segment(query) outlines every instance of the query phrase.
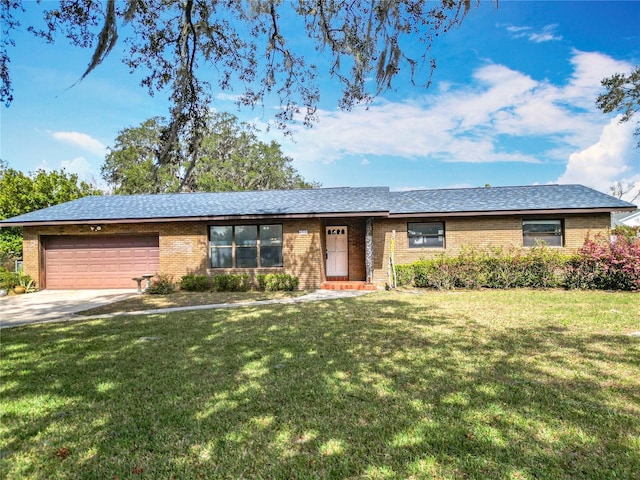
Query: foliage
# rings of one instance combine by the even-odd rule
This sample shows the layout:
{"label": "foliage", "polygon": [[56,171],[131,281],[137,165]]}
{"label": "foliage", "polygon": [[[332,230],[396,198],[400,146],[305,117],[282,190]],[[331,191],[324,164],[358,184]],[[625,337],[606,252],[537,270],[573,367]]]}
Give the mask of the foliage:
{"label": "foliage", "polygon": [[28,274],[24,274],[21,270],[17,274],[18,284],[25,288],[25,293],[31,293],[36,291],[35,282]]}
{"label": "foliage", "polygon": [[202,133],[202,143],[196,156],[189,153],[189,139],[180,134],[170,152],[171,162],[158,157],[158,151],[163,148],[161,144],[163,131],[168,126],[163,118],[155,117],[147,120],[137,127],[126,128],[120,132],[101,169],[102,176],[117,194],[159,193],[185,191],[217,191],[310,188],[318,185],[306,182],[291,165],[292,159],[283,155],[279,145],[273,141],[269,144],[259,141],[256,128],[237,120],[235,116],[225,113],[210,113],[206,120],[206,127]]}
{"label": "foliage", "polygon": [[[610,113],[616,111],[623,113],[619,123],[627,122],[637,114],[640,108],[640,66],[636,66],[629,74],[616,73],[610,77],[603,79],[601,84],[607,90],[596,98],[596,106],[604,113]],[[637,122],[638,126],[635,131],[635,136],[640,136],[640,122]],[[640,140],[637,146],[640,147]]]}
{"label": "foliage", "polygon": [[615,290],[640,291],[640,239],[623,236],[618,236],[612,241],[601,234],[592,239],[588,239],[570,263],[567,272],[566,285],[570,288]]}
{"label": "foliage", "polygon": [[0,229],[0,260],[18,258],[22,257],[22,247],[23,243],[22,230],[21,228],[16,227],[14,228],[4,228]]}
{"label": "foliage", "polygon": [[213,290],[219,292],[225,291],[230,292],[245,292],[251,289],[251,282],[249,274],[219,274],[213,276]]}
{"label": "foliage", "polygon": [[[37,170],[27,175],[22,172],[8,167],[5,162],[0,161],[0,219],[9,218],[76,199],[89,195],[101,195],[100,191],[86,182],[78,180],[77,174],[69,174],[65,170],[53,171]],[[20,257],[22,253],[22,232],[20,228],[1,228],[0,233],[0,256],[7,256]]]}
{"label": "foliage", "polygon": [[611,235],[618,237],[624,237],[631,241],[640,237],[640,226],[634,226],[620,225],[611,230]]}
{"label": "foliage", "polygon": [[[189,139],[188,151],[195,159],[201,146],[208,116],[216,93],[244,89],[235,92],[239,106],[265,106],[274,100],[281,105],[274,110],[277,125],[282,128],[301,119],[307,126],[315,121],[320,94],[316,78],[327,73],[339,82],[342,92],[340,107],[347,109],[358,103],[368,102],[380,92],[392,88],[392,81],[401,73],[413,83],[428,87],[436,62],[429,53],[436,38],[462,22],[471,7],[471,0],[447,0],[432,2],[335,2],[328,0],[302,0],[295,2],[272,0],[220,2],[185,0],[105,0],[61,0],[44,3],[43,15],[46,26],[27,25],[27,29],[51,43],[59,34],[76,46],[93,49],[93,55],[82,79],[103,62],[119,42],[126,50],[122,59],[131,71],[142,71],[141,83],[152,94],[170,92],[171,120],[162,134],[162,147],[158,153],[162,163],[170,163],[172,147],[180,136]],[[2,40],[0,44],[0,100],[8,104],[12,101],[9,48],[13,45],[12,32],[19,27],[25,0],[3,0],[2,5]],[[328,71],[319,72],[318,67],[306,60],[303,53],[313,47],[324,56]],[[300,40],[307,36],[311,45]]]}
{"label": "foliage", "polygon": [[207,275],[194,275],[190,274],[182,277],[180,283],[180,289],[186,291],[197,292],[201,292],[209,290],[212,286],[212,282],[211,278]]}
{"label": "foliage", "polygon": [[12,289],[19,284],[18,274],[7,269],[3,267],[0,267],[0,288],[7,290],[11,290]]}
{"label": "foliage", "polygon": [[173,293],[175,291],[175,287],[172,276],[167,274],[157,274],[151,281],[150,286],[144,292],[148,294],[159,295],[165,295]]}
{"label": "foliage", "polygon": [[399,285],[411,285],[423,288],[434,288],[439,290],[488,288],[503,289],[528,287],[533,288],[551,288],[561,285],[564,277],[564,268],[569,258],[555,250],[540,244],[526,250],[517,249],[507,250],[499,248],[483,252],[467,249],[457,256],[440,255],[432,259],[422,259],[412,264],[397,267]]}
{"label": "foliage", "polygon": [[255,277],[255,285],[248,274],[218,274],[213,276],[203,275],[186,275],[182,277],[180,284],[181,290],[196,292],[202,292],[211,289],[217,292],[246,292],[255,288],[262,292],[291,291],[297,290],[299,283],[299,278],[286,274],[281,274],[272,273],[268,274],[257,274]]}
{"label": "foliage", "polygon": [[400,264],[395,266],[396,274],[396,286],[404,286],[413,285],[415,280],[415,268],[414,264]]}
{"label": "foliage", "polygon": [[299,281],[298,277],[292,276],[290,274],[280,273],[272,273],[268,274],[259,274],[255,276],[258,284],[258,289],[262,291],[274,292],[275,291],[293,291],[297,289],[299,285]]}

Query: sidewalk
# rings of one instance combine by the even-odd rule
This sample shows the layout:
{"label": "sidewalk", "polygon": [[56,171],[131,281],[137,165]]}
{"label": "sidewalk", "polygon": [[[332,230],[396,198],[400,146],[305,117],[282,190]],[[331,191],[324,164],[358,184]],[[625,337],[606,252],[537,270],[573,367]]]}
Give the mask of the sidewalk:
{"label": "sidewalk", "polygon": [[355,297],[373,292],[369,291],[320,290],[298,297],[238,303],[228,303],[175,307],[128,312],[121,312],[89,316],[76,315],[76,313],[91,308],[125,299],[136,295],[135,291],[127,290],[105,291],[72,291],[66,292],[45,290],[37,293],[7,298],[0,301],[0,307],[3,311],[0,315],[0,329],[26,325],[66,321],[100,319],[134,315],[143,315],[167,313],[180,311],[246,307],[259,305],[282,304],[287,304]]}

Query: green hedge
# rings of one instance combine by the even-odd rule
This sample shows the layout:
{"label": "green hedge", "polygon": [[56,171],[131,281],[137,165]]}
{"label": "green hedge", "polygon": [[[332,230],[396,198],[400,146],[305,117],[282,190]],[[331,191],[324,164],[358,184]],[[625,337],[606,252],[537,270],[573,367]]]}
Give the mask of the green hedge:
{"label": "green hedge", "polygon": [[224,291],[231,292],[245,292],[250,290],[252,286],[249,274],[220,274],[212,277],[213,290],[220,292]]}
{"label": "green hedge", "polygon": [[269,274],[257,274],[254,281],[249,274],[218,274],[213,276],[203,275],[186,275],[181,278],[180,285],[181,290],[188,291],[201,292],[210,290],[217,291],[248,291],[254,289],[262,291],[292,291],[297,289],[299,285],[299,279],[297,277],[282,273],[273,273]]}
{"label": "green hedge", "polygon": [[299,278],[287,274],[282,273],[280,274],[259,274],[255,276],[258,284],[258,289],[262,291],[293,291],[297,289],[299,284]]}
{"label": "green hedge", "polygon": [[207,275],[194,275],[190,274],[182,277],[180,283],[180,289],[185,291],[200,292],[206,291],[211,289],[213,285],[212,279]]}
{"label": "green hedge", "polygon": [[474,250],[466,250],[456,257],[441,255],[432,259],[423,259],[408,265],[400,265],[396,267],[396,275],[398,286],[411,285],[422,288],[434,288],[440,290],[449,290],[457,288],[473,289],[484,288],[506,289],[523,287],[538,288],[552,288],[563,284],[566,273],[566,266],[572,257],[544,246],[537,246],[525,251],[496,249],[484,252],[478,252]]}

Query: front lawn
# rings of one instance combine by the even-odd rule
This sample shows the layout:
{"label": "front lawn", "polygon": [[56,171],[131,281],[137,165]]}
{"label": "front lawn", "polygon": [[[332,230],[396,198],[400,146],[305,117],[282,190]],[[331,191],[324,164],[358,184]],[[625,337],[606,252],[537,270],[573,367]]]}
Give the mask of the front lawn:
{"label": "front lawn", "polygon": [[449,292],[380,292],[356,298],[320,302],[187,312],[27,326],[2,331],[0,366],[0,473],[7,479],[164,479],[453,478],[502,479],[595,479],[636,478],[640,469],[640,338],[629,334],[640,330],[640,294],[594,292],[513,290]]}
{"label": "front lawn", "polygon": [[77,313],[84,316],[100,315],[123,312],[144,311],[158,309],[178,307],[230,303],[243,303],[301,296],[308,292],[303,291],[271,292],[258,291],[236,292],[196,292],[178,291],[166,295],[146,294],[137,295],[121,301],[111,303]]}

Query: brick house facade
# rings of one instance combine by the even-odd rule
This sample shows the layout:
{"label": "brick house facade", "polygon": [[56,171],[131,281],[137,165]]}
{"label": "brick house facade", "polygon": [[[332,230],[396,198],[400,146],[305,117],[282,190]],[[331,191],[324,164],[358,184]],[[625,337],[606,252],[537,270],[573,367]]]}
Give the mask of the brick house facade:
{"label": "brick house facade", "polygon": [[[90,197],[0,222],[0,226],[24,226],[23,267],[40,288],[61,288],[54,277],[66,275],[70,278],[116,278],[119,286],[133,288],[132,274],[157,273],[171,275],[176,282],[185,274],[256,273],[288,273],[299,278],[300,289],[314,289],[331,280],[346,280],[383,286],[387,280],[392,237],[395,231],[394,262],[399,265],[442,254],[455,255],[467,247],[483,250],[493,248],[526,248],[523,240],[528,222],[553,225],[559,238],[557,248],[570,253],[580,247],[588,236],[608,233],[611,211],[632,211],[635,206],[581,186],[521,187],[440,191],[441,196],[460,195],[460,200],[437,203],[438,191],[412,192],[395,195],[385,189],[321,189],[302,191],[260,192],[232,192],[243,195],[215,194],[152,195],[125,197]],[[232,263],[240,263],[242,229],[258,232],[263,225],[274,226],[278,234],[275,239],[276,261],[265,267],[260,264],[260,249],[268,250],[258,238],[249,241],[249,253],[256,266],[244,267]],[[227,266],[216,266],[212,256],[217,247],[210,232],[217,227],[233,233],[233,243],[226,248],[234,260]],[[60,251],[71,256],[54,269],[52,247],[65,238],[72,241]],[[155,268],[153,272],[136,271],[135,260],[138,250],[146,252],[151,260],[138,268]],[[137,238],[157,238],[157,242],[137,250],[133,241]],[[121,245],[92,244],[101,239],[127,240]],[[516,194],[529,198],[519,198],[512,208],[509,197]],[[90,259],[94,253],[103,254],[98,262]],[[425,226],[435,229],[433,234],[419,230]],[[201,203],[218,202],[198,210]],[[80,280],[69,288],[83,288]],[[97,285],[106,287],[113,286],[105,281]],[[180,206],[186,213],[174,214]],[[123,252],[134,257],[116,257]],[[339,267],[331,263],[336,257]],[[183,207],[194,199],[199,201]]]}

